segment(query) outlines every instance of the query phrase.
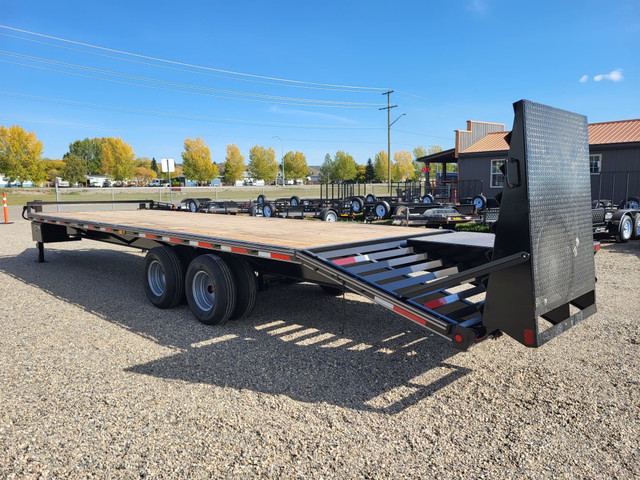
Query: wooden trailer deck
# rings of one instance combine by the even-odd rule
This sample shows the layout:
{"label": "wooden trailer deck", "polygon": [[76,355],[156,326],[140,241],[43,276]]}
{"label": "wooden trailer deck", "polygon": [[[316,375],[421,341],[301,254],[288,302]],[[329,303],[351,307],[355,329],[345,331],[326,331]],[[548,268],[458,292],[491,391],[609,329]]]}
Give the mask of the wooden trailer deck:
{"label": "wooden trailer deck", "polygon": [[33,219],[51,219],[70,223],[97,224],[105,226],[130,230],[142,229],[191,235],[296,249],[306,249],[331,245],[389,238],[419,236],[428,230],[419,232],[404,227],[338,222],[334,223],[318,221],[239,216],[213,215],[155,210],[127,210],[121,211],[50,212],[31,213]]}

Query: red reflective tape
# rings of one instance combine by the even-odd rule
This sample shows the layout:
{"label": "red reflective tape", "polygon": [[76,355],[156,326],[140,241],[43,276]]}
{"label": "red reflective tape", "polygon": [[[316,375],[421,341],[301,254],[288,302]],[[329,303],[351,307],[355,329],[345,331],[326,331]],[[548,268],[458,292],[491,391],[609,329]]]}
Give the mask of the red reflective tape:
{"label": "red reflective tape", "polygon": [[93,230],[99,230],[99,227],[93,226],[94,225],[90,225],[89,224],[88,229]]}
{"label": "red reflective tape", "polygon": [[399,307],[394,305],[393,308],[394,311],[402,315],[411,320],[424,326],[426,326],[426,321],[407,311]]}
{"label": "red reflective tape", "polygon": [[524,332],[524,341],[525,345],[533,345],[535,344],[534,339],[535,338],[534,331],[531,329],[525,329]]}
{"label": "red reflective tape", "polygon": [[145,234],[145,238],[155,239],[156,238],[155,235],[151,234]]}
{"label": "red reflective tape", "polygon": [[291,261],[291,259],[289,256],[281,254],[273,253],[270,254],[271,258],[276,259],[288,261]]}
{"label": "red reflective tape", "polygon": [[425,308],[434,309],[444,305],[446,305],[445,297],[443,297],[426,303],[424,303]]}
{"label": "red reflective tape", "polygon": [[112,232],[114,231],[110,228],[105,228],[105,232]]}
{"label": "red reflective tape", "polygon": [[204,242],[198,242],[198,246],[201,247],[210,249],[214,249],[213,248],[212,244]]}
{"label": "red reflective tape", "polygon": [[248,250],[243,248],[235,247],[231,247],[231,251],[237,253],[239,253],[248,254]]}
{"label": "red reflective tape", "polygon": [[171,238],[170,236],[169,240],[170,242],[175,243],[182,243],[184,242],[180,239],[176,238]]}
{"label": "red reflective tape", "polygon": [[355,263],[355,257],[346,257],[348,258],[336,259],[338,260],[333,260],[333,263],[337,265],[344,265],[348,264]]}

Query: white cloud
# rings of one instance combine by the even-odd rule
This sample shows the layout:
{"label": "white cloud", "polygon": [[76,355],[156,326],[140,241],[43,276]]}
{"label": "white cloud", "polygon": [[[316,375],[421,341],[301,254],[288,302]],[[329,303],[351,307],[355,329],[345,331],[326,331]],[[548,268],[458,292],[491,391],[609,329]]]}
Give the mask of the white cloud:
{"label": "white cloud", "polygon": [[589,75],[583,75],[579,80],[580,83],[585,83],[587,82],[589,77],[587,76]]}
{"label": "white cloud", "polygon": [[617,69],[607,74],[601,74],[597,75],[594,77],[594,81],[599,82],[602,80],[609,80],[615,82],[619,82],[623,80],[624,78],[622,74],[622,69]]}

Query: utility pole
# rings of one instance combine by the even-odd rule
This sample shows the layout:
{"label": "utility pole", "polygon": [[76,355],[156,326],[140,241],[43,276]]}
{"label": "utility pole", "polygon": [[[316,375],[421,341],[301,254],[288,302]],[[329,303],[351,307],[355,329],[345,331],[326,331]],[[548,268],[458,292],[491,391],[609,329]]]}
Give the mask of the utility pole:
{"label": "utility pole", "polygon": [[388,99],[388,106],[386,107],[379,108],[379,110],[387,110],[388,116],[388,152],[387,150],[388,158],[388,185],[389,195],[391,195],[391,162],[390,139],[390,130],[391,126],[390,117],[390,112],[392,108],[396,108],[398,105],[390,105],[390,94],[394,92],[392,89],[388,91],[381,94],[383,95],[387,95]]}

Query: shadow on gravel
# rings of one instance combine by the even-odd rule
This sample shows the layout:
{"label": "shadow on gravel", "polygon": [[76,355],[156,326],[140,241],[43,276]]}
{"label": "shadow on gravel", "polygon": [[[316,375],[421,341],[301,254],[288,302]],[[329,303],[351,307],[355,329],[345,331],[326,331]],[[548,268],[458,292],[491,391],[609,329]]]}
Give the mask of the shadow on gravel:
{"label": "shadow on gravel", "polygon": [[469,370],[445,361],[457,353],[447,341],[414,326],[376,305],[352,296],[348,299],[328,296],[317,286],[310,284],[279,285],[259,293],[256,309],[248,318],[216,327],[208,327],[197,322],[185,305],[168,311],[156,309],[146,300],[141,280],[142,255],[106,249],[47,250],[45,264],[36,264],[37,252],[35,248],[13,257],[0,257],[0,271],[156,343],[175,350],[176,354],[125,369],[134,373],[286,396],[296,400],[317,403],[324,402],[344,407],[390,414],[399,413],[468,374]]}

